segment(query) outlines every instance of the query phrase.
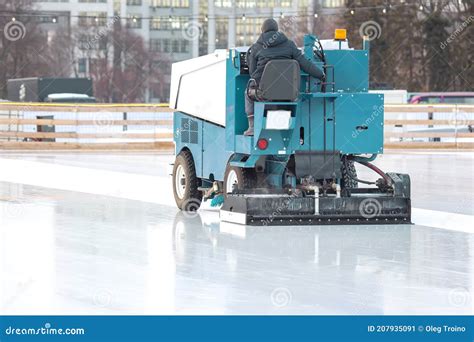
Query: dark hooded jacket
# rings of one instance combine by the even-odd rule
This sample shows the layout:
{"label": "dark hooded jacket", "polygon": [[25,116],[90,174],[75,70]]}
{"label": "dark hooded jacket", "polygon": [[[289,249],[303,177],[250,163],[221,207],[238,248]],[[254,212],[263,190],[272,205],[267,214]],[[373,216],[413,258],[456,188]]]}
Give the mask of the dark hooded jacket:
{"label": "dark hooded jacket", "polygon": [[277,31],[268,31],[261,34],[256,43],[251,46],[248,51],[246,56],[249,68],[250,77],[254,79],[259,83],[265,66],[268,61],[275,59],[294,59],[298,62],[302,70],[310,75],[319,79],[323,78],[324,74],[318,67],[304,57],[301,51],[296,47],[295,43],[287,38],[284,33]]}

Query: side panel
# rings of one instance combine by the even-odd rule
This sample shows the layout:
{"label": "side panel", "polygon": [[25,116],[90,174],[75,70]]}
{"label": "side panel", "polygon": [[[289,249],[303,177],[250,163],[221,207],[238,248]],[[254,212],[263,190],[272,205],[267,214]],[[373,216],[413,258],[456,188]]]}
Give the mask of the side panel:
{"label": "side panel", "polygon": [[337,148],[346,154],[371,154],[383,152],[383,138],[384,128],[383,124],[384,120],[383,95],[377,94],[360,93],[358,94],[345,94],[336,100],[336,144]]}
{"label": "side panel", "polygon": [[[303,126],[305,130],[305,146],[309,146],[309,150],[314,151],[320,151],[337,149],[333,143],[333,127],[334,129],[333,120],[333,98],[326,98],[325,105],[323,98],[311,98],[308,105],[302,113],[303,121],[307,126]],[[324,115],[324,105],[326,106],[326,119]]]}
{"label": "side panel", "polygon": [[215,180],[223,180],[226,166],[231,153],[225,151],[225,128],[193,117],[180,112],[174,112],[174,118],[173,122],[174,130],[174,139],[176,148],[175,153],[177,154],[184,148],[189,149],[193,156],[196,169],[196,173],[199,178],[210,179],[212,174]]}
{"label": "side panel", "polygon": [[221,125],[225,125],[225,112],[226,56],[227,54],[225,50],[217,50],[215,53],[172,64],[170,95],[170,107],[183,112],[188,113],[196,117]]}
{"label": "side panel", "polygon": [[244,96],[249,77],[248,73],[241,73],[241,57],[240,52],[234,49],[231,49],[226,63],[226,121],[225,126],[227,127],[226,132],[226,148],[228,151],[232,151],[236,150],[236,135],[241,135],[248,127],[248,120],[245,111],[245,103]]}
{"label": "side panel", "polygon": [[328,64],[334,66],[334,81],[332,78],[332,69],[328,69],[328,81],[331,82],[335,81],[336,91],[353,92],[367,92],[369,84],[369,60],[368,51],[364,50],[327,50],[325,53]]}
{"label": "side panel", "polygon": [[[297,129],[298,115],[298,103],[292,102],[255,102],[255,109],[254,138],[247,140],[248,144],[239,143],[236,147],[236,151],[243,153],[257,155],[270,155],[287,156],[291,155],[294,148],[291,146],[297,146],[299,139],[299,126]],[[287,129],[267,129],[267,111],[280,110],[289,111],[292,113],[288,123],[286,120]],[[258,140],[264,138],[268,143],[268,147],[264,150],[260,150],[257,146]]]}
{"label": "side panel", "polygon": [[298,113],[296,129],[304,128],[304,145],[299,145],[297,139],[292,139],[292,150],[332,151],[333,149],[344,154],[350,154],[383,153],[383,122],[384,118],[383,103],[383,95],[379,94],[359,93],[341,93],[335,98],[326,98],[326,116],[324,116],[324,98],[314,98],[303,102]]}
{"label": "side panel", "polygon": [[184,148],[188,148],[192,153],[196,169],[196,173],[199,178],[202,178],[202,139],[202,131],[203,121],[180,112],[174,112],[173,126],[174,130],[175,153],[176,155]]}
{"label": "side panel", "polygon": [[[326,98],[316,97],[297,103],[276,103],[255,102],[255,137],[237,136],[235,147],[237,153],[257,155],[290,155],[296,151],[339,151],[344,154],[383,153],[383,95],[379,94],[359,93],[341,93],[336,95],[327,96]],[[266,106],[273,106],[286,109],[290,106],[294,106],[296,114],[292,119],[291,128],[287,130],[268,130],[264,128],[266,120],[264,114]],[[260,138],[265,138],[268,142],[268,148],[264,150],[256,149],[256,141]]]}
{"label": "side panel", "polygon": [[215,180],[223,181],[224,175],[228,159],[230,158],[231,152],[226,152],[225,140],[226,132],[225,128],[207,122],[203,122],[202,137],[203,142],[202,149],[203,160],[202,167],[202,178],[211,179],[211,174]]}

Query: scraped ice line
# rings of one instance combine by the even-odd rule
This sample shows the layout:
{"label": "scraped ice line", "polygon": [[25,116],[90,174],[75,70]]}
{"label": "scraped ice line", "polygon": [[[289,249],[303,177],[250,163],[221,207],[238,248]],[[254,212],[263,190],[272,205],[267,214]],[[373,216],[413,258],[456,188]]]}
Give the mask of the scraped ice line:
{"label": "scraped ice line", "polygon": [[110,196],[127,199],[142,201],[164,205],[174,205],[174,200],[172,194],[171,183],[166,178],[141,174],[136,174],[95,169],[23,160],[0,158],[0,181],[23,184],[98,195]]}
{"label": "scraped ice line", "polygon": [[447,212],[416,208],[412,208],[412,220],[415,224],[425,226],[446,229],[454,231],[458,231],[468,233],[474,233],[474,216],[460,214]]}
{"label": "scraped ice line", "polygon": [[[37,186],[62,190],[115,197],[132,200],[136,200],[168,206],[174,206],[174,202],[170,179],[163,177],[102,170],[32,161],[4,158],[0,158],[0,181]],[[424,209],[412,208],[412,220],[415,224],[425,226],[469,233],[474,233],[474,216]]]}
{"label": "scraped ice line", "polygon": [[466,151],[425,151],[427,150],[419,151],[414,150],[408,151],[410,150],[404,150],[390,149],[384,151],[384,154],[393,154],[414,155],[450,155],[457,156],[470,157],[470,158],[474,157],[474,152]]}

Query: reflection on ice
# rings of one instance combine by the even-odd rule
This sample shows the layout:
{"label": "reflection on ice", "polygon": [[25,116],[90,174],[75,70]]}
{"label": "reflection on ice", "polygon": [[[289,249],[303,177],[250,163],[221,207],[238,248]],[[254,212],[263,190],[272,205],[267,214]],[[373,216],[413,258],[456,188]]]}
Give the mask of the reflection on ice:
{"label": "reflection on ice", "polygon": [[[0,182],[0,203],[4,206],[13,204],[17,210],[0,211],[0,262],[2,294],[0,310],[3,314],[352,314],[473,314],[472,301],[474,235],[414,225],[366,226],[328,226],[250,227],[219,222],[218,212],[200,211],[194,215],[186,215],[171,207],[138,201],[36,187],[25,185],[19,190]],[[21,198],[19,203],[10,201],[13,195]]]}
{"label": "reflection on ice", "polygon": [[[191,217],[178,212],[174,221],[175,250],[177,277],[197,282],[205,296],[219,301],[219,306],[225,305],[227,312],[274,313],[334,313],[396,314],[407,313],[433,313],[443,306],[443,313],[463,313],[472,312],[472,302],[469,297],[461,306],[452,306],[452,292],[461,289],[469,296],[472,291],[472,269],[469,263],[464,264],[452,262],[457,258],[469,260],[469,249],[472,242],[464,234],[408,225],[354,226],[323,226],[253,227],[219,222],[218,214],[201,211]],[[291,295],[291,301],[282,307],[272,302],[272,292],[276,289],[284,289],[285,293]],[[225,303],[211,294],[217,288],[225,289]],[[182,282],[177,282],[176,297],[178,301]],[[452,243],[456,248],[447,247]],[[196,304],[200,301],[197,295]]]}

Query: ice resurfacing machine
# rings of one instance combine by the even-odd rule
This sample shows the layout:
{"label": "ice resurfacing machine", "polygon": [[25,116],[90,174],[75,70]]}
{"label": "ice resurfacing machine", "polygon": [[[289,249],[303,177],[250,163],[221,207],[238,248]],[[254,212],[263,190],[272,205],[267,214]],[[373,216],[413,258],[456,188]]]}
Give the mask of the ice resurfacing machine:
{"label": "ice resurfacing machine", "polygon": [[[212,54],[173,64],[170,100],[170,107],[174,108],[174,135],[176,159],[173,166],[173,189],[177,206],[184,211],[196,211],[203,201],[210,200],[213,205],[222,204],[219,215],[223,221],[252,225],[407,223],[411,221],[410,180],[407,174],[385,173],[370,163],[383,151],[384,103],[383,94],[368,93],[369,81],[369,41],[364,41],[363,50],[350,49],[346,39],[322,41],[310,34],[304,37],[303,56],[325,70],[327,81],[322,83],[302,72],[294,60],[274,60],[267,63],[256,95],[254,136],[243,136],[249,124],[244,108],[244,96],[249,78],[245,47],[218,51]],[[358,163],[371,169],[381,176],[375,183],[358,179],[354,163]],[[370,185],[363,188],[358,183]]]}

